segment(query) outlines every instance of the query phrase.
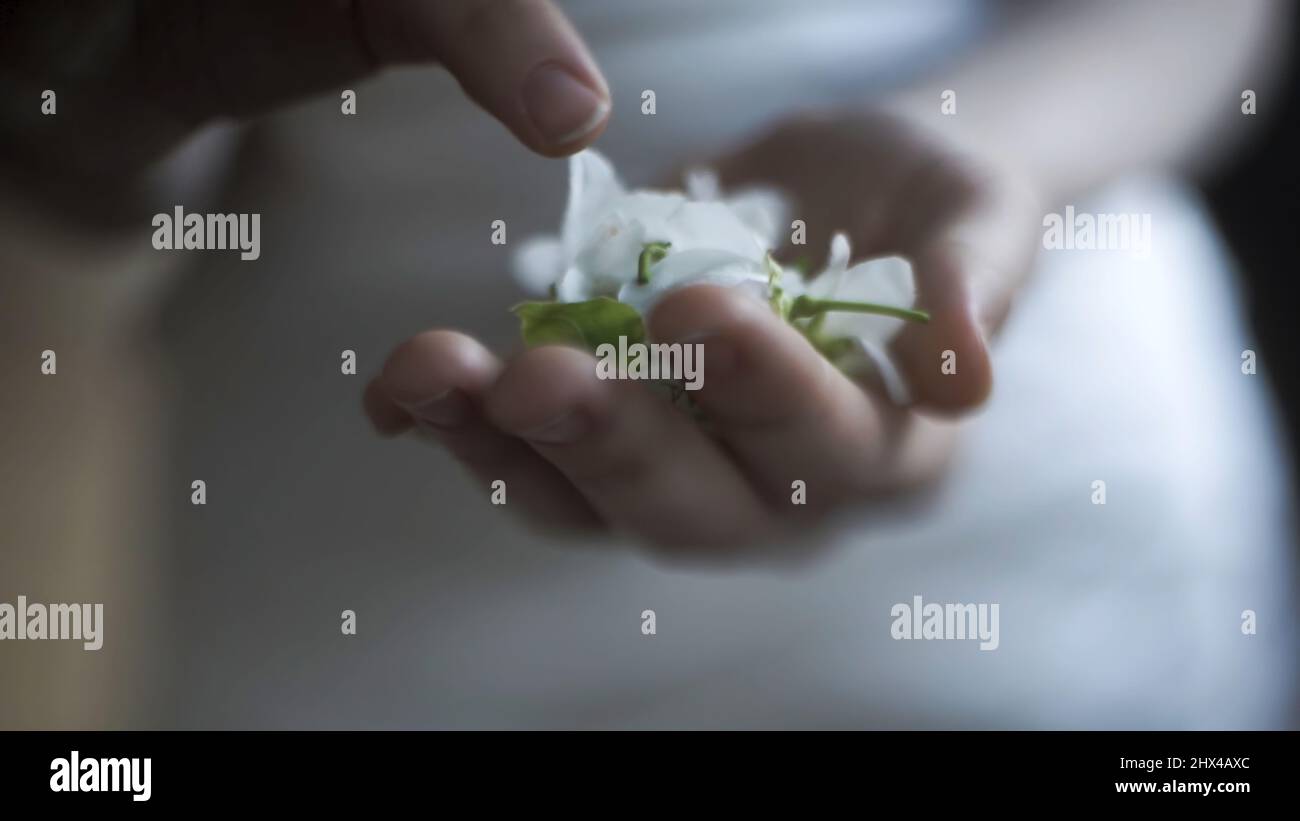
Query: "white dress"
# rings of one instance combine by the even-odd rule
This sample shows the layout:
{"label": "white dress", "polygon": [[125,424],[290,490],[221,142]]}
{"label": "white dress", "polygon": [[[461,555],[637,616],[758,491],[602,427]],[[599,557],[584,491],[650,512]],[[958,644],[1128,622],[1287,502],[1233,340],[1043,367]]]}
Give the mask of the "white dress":
{"label": "white dress", "polygon": [[[997,392],[970,428],[953,476],[930,498],[849,516],[832,534],[839,548],[802,569],[667,570],[622,543],[583,548],[541,540],[488,501],[445,455],[411,441],[378,442],[357,412],[361,381],[338,375],[339,350],[357,350],[363,375],[378,370],[388,350],[411,333],[441,324],[469,329],[503,350],[516,343],[507,249],[489,244],[491,221],[506,219],[511,241],[557,226],[565,195],[565,165],[527,155],[436,71],[402,70],[358,87],[358,116],[341,118],[334,94],[269,119],[229,208],[263,212],[262,257],[255,265],[209,255],[169,303],[165,325],[179,380],[177,478],[207,475],[211,501],[199,518],[181,493],[174,498],[175,700],[168,722],[187,727],[1279,727],[1294,683],[1295,609],[1288,581],[1288,481],[1263,375],[1242,375],[1239,354],[1249,346],[1227,257],[1191,192],[1166,180],[1124,180],[1079,210],[1152,213],[1153,253],[1145,260],[1121,252],[1047,254],[997,346]],[[979,7],[954,4],[607,2],[566,3],[606,71],[615,96],[614,122],[599,144],[632,183],[645,182],[686,155],[720,147],[789,108],[846,100],[895,80],[980,31]],[[890,608],[919,594],[931,602],[998,602],[1001,646],[982,653],[974,642],[892,640]],[[358,636],[340,636],[338,613],[356,611]],[[656,91],[656,116],[640,115],[641,90]],[[656,610],[657,635],[641,635],[642,610]],[[1242,611],[1256,611],[1258,634],[1242,634]],[[1106,505],[1093,505],[1093,481],[1106,481]]]}

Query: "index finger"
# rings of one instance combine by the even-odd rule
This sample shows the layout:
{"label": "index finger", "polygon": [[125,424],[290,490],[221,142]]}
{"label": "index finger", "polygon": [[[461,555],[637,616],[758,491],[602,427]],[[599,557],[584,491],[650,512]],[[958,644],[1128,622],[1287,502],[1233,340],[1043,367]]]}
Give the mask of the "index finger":
{"label": "index finger", "polygon": [[447,67],[470,97],[510,129],[521,142],[539,152],[553,157],[570,153],[594,141],[605,126],[610,110],[609,88],[587,47],[561,11],[549,0],[356,0],[360,5],[360,22],[368,44],[382,63],[436,61]]}
{"label": "index finger", "polygon": [[390,64],[440,63],[456,77],[467,94],[531,149],[551,157],[574,152],[593,141],[603,129],[610,111],[609,87],[582,40],[562,13],[548,0],[357,0],[323,3],[318,0],[227,0],[191,3],[155,2],[141,4],[131,25],[136,40],[123,65],[116,68],[123,81],[139,85],[166,109],[193,124],[221,116],[245,116],[358,79]]}

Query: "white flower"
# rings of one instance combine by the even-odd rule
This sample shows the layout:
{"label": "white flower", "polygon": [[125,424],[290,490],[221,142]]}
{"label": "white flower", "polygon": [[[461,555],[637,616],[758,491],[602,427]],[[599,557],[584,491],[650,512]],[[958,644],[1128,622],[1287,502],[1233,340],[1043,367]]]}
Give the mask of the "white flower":
{"label": "white flower", "polygon": [[[515,277],[527,291],[540,295],[554,286],[556,300],[572,303],[606,295],[637,306],[644,314],[669,289],[699,282],[729,285],[766,282],[764,258],[784,220],[785,203],[777,193],[760,189],[749,190],[733,200],[716,200],[717,181],[703,171],[691,176],[692,198],[680,192],[626,191],[608,161],[590,148],[571,158],[569,200],[559,237],[533,238],[525,242],[514,258]],[[636,284],[640,255],[648,243],[663,243],[670,249],[668,255],[653,266],[649,284]]]}
{"label": "white flower", "polygon": [[645,317],[662,296],[674,289],[692,284],[712,284],[727,287],[744,287],[762,299],[766,299],[768,291],[768,275],[762,263],[726,250],[699,248],[677,252],[675,247],[661,260],[650,267],[650,283],[638,284],[634,281],[623,285],[618,294],[619,301],[631,304]]}
{"label": "white flower", "polygon": [[[782,244],[789,209],[779,193],[755,187],[721,198],[716,177],[709,171],[692,171],[686,178],[687,193],[624,189],[609,161],[589,148],[570,159],[569,199],[559,236],[531,238],[514,255],[515,277],[526,290],[539,294],[550,291],[559,303],[581,302],[605,295],[631,305],[644,317],[667,292],[688,285],[705,283],[742,288],[765,300],[771,299],[771,264],[767,252]],[[916,295],[910,263],[900,257],[885,257],[849,265],[851,250],[846,235],[837,234],[832,238],[829,261],[823,273],[808,281],[795,272],[782,272],[779,281],[787,301],[815,310],[815,300],[863,303],[909,309]],[[805,312],[800,328],[823,339],[851,339],[849,351],[837,354],[835,364],[847,372],[877,371],[893,401],[903,404],[908,401],[907,386],[887,355],[887,344],[906,320],[844,307],[827,311],[810,323]],[[647,245],[657,252],[646,260],[648,281],[637,281]]]}
{"label": "white flower", "polygon": [[[821,274],[808,283],[797,277],[784,277],[783,286],[791,298],[803,295],[817,299],[866,303],[907,308],[915,303],[915,288],[912,267],[905,258],[894,256],[868,260],[849,267],[850,246],[846,235],[838,233],[832,239],[828,265]],[[855,344],[855,350],[835,363],[843,370],[853,374],[875,369],[891,399],[901,405],[910,401],[910,393],[905,382],[887,353],[887,345],[903,326],[906,320],[884,315],[844,311],[830,311],[821,322],[821,331],[829,336],[850,338]]]}

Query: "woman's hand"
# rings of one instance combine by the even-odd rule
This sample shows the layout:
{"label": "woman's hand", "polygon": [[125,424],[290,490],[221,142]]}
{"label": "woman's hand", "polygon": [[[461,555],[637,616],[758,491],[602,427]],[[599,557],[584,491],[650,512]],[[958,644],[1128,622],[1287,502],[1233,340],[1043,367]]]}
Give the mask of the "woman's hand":
{"label": "woman's hand", "polygon": [[[312,0],[227,0],[200,2],[93,0],[68,5],[19,0],[0,6],[0,146],[0,173],[34,177],[33,187],[43,191],[51,174],[72,174],[74,197],[87,196],[84,174],[105,183],[126,183],[199,127],[219,119],[258,116],[319,92],[342,89],[390,65],[439,64],[453,75],[467,95],[508,128],[522,144],[546,156],[565,156],[595,141],[607,122],[611,102],[606,81],[578,33],[552,0],[357,0],[323,3]],[[46,118],[39,111],[46,88],[58,93],[57,119]]]}
{"label": "woman's hand", "polygon": [[[907,324],[893,344],[893,354],[906,375],[918,409],[947,413],[966,411],[981,404],[992,387],[992,370],[984,340],[1000,325],[1036,251],[1043,207],[1030,184],[1014,168],[934,127],[945,121],[936,108],[931,127],[920,126],[918,117],[880,112],[803,118],[791,121],[716,164],[724,189],[758,182],[775,186],[795,198],[793,217],[806,223],[807,243],[801,247],[787,246],[781,256],[809,261],[818,271],[833,232],[847,232],[855,260],[897,254],[912,261],[918,293],[918,306],[932,313],[930,324]],[[945,373],[939,368],[943,350],[957,352],[956,373]]]}
{"label": "woman's hand", "polygon": [[[1014,177],[891,114],[794,120],[715,164],[725,185],[754,182],[774,183],[796,198],[795,218],[806,221],[809,250],[825,250],[833,231],[847,231],[857,258],[897,252],[913,261],[919,306],[933,316],[928,324],[909,325],[896,337],[891,350],[917,403],[904,409],[842,375],[766,305],[738,291],[698,285],[669,294],[648,317],[653,341],[702,343],[706,378],[693,397],[708,419],[707,429],[640,384],[597,379],[595,358],[583,351],[554,347],[533,348],[504,363],[468,335],[431,329],[399,346],[367,391],[366,408],[379,431],[392,435],[414,425],[450,451],[483,481],[505,480],[509,502],[543,524],[609,526],[664,548],[740,548],[779,533],[783,522],[810,518],[865,498],[926,482],[938,474],[952,445],[955,423],[938,417],[974,409],[987,397],[993,382],[986,336],[1000,323],[1033,255],[1041,211]],[[806,505],[792,504],[794,482],[806,487]],[[947,350],[955,355],[955,374],[941,369]]]}

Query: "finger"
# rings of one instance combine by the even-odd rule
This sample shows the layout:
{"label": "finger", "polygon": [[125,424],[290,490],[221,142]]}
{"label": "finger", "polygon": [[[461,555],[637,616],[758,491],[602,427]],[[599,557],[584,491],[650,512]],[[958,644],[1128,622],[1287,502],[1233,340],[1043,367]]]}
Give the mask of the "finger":
{"label": "finger", "polygon": [[797,330],[780,320],[768,306],[746,294],[713,286],[694,286],[668,295],[650,315],[651,336],[659,342],[699,343],[703,348],[703,387],[693,395],[705,411],[714,429],[771,503],[789,506],[794,482],[804,481],[810,505],[832,504],[874,486],[874,469],[888,445],[891,410],[882,407],[820,355]]}
{"label": "finger", "polygon": [[594,141],[606,125],[611,107],[608,86],[583,42],[564,15],[548,0],[356,0],[367,42],[382,63],[437,60],[455,76],[469,96],[500,121],[524,144],[548,157],[569,154]]}
{"label": "finger", "polygon": [[930,314],[928,323],[906,323],[891,344],[891,351],[916,406],[942,412],[958,412],[978,407],[992,390],[992,368],[988,348],[971,293],[971,262],[957,247],[944,246],[934,248],[913,259],[918,305]]}
{"label": "finger", "polygon": [[[499,431],[486,420],[481,409],[483,397],[501,373],[501,363],[474,339],[454,331],[434,330],[415,336],[392,352],[376,382],[392,407],[401,409],[419,430],[442,445],[488,487],[495,480],[506,481],[507,506],[520,508],[525,515],[543,524],[566,527],[589,527],[597,521],[590,507],[560,473],[520,440]],[[392,428],[391,416],[386,409],[382,419]],[[378,428],[381,421],[372,414]]]}
{"label": "finger", "polygon": [[565,474],[610,524],[664,546],[735,546],[764,532],[769,520],[756,495],[724,453],[687,416],[641,384],[598,379],[594,359],[584,352],[560,347],[540,347],[526,352],[512,362],[487,396],[486,413],[499,427],[522,437]]}
{"label": "finger", "polygon": [[1006,186],[980,197],[979,202],[934,236],[922,239],[911,253],[917,289],[917,304],[932,315],[928,324],[908,323],[893,341],[891,349],[918,406],[942,412],[967,411],[983,403],[992,390],[993,373],[988,340],[1006,317],[1014,293],[1019,289],[1032,261],[1036,221],[1031,199]]}
{"label": "finger", "polygon": [[392,437],[409,430],[413,424],[411,416],[404,410],[394,403],[382,387],[377,377],[368,383],[363,394],[363,408],[376,432],[385,437]]}
{"label": "finger", "polygon": [[144,84],[170,110],[195,123],[217,116],[243,116],[264,112],[279,104],[358,79],[385,65],[416,62],[441,63],[457,78],[466,92],[529,147],[550,157],[571,153],[592,142],[604,128],[610,110],[608,86],[581,39],[563,15],[547,0],[357,0],[323,3],[318,0],[229,0],[186,3],[158,0],[144,4],[133,23],[138,45],[122,69],[125,81]]}

